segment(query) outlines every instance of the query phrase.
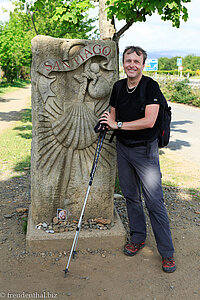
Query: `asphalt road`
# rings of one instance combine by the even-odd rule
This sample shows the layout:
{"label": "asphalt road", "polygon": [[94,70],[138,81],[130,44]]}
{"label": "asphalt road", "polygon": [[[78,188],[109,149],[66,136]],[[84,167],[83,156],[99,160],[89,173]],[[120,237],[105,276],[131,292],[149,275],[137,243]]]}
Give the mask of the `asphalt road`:
{"label": "asphalt road", "polygon": [[185,158],[192,161],[200,165],[200,109],[198,108],[190,107],[185,105],[173,103],[168,103],[172,108],[172,113],[171,134],[170,141],[167,147],[173,151],[176,151],[176,153],[181,155]]}

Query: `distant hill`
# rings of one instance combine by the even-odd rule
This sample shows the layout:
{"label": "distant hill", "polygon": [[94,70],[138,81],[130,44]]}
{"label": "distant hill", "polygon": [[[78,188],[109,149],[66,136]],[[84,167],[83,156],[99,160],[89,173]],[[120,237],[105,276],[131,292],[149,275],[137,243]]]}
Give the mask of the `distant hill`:
{"label": "distant hill", "polygon": [[164,51],[149,51],[148,54],[148,58],[155,58],[166,57],[170,58],[178,56],[180,57],[181,56],[193,55],[200,56],[200,50],[193,50],[195,51],[189,50],[168,50]]}

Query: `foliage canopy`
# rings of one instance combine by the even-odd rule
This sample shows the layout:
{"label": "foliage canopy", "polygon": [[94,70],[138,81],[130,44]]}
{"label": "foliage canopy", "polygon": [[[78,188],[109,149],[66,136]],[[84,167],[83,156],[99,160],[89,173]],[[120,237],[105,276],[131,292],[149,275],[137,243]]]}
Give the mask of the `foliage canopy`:
{"label": "foliage canopy", "polygon": [[35,36],[29,29],[30,24],[27,21],[26,15],[20,12],[13,12],[9,22],[4,25],[0,24],[0,64],[3,70],[8,81],[11,82],[16,78],[21,66],[25,66],[30,65],[31,59],[31,47],[30,40]]}
{"label": "foliage canopy", "polygon": [[31,58],[31,39],[37,35],[48,35],[61,38],[74,38],[87,39],[92,37],[92,34],[96,34],[93,24],[95,20],[89,17],[87,11],[94,6],[89,0],[73,0],[69,1],[51,0],[38,0],[34,1],[24,0],[19,0],[15,2],[15,7],[14,11],[10,13],[10,20],[4,24],[0,22],[0,64],[5,76],[9,82],[11,82],[20,75],[22,68],[27,66],[30,70]]}
{"label": "foliage canopy", "polygon": [[162,20],[166,21],[168,20],[172,22],[172,26],[176,27],[180,27],[180,20],[182,19],[187,22],[188,17],[187,8],[182,4],[187,3],[192,1],[190,0],[142,0],[144,1],[132,0],[125,1],[117,0],[107,0],[106,2],[108,6],[107,13],[108,18],[112,19],[115,18],[119,20],[126,20],[126,25],[117,32],[114,39],[118,40],[123,33],[135,22],[145,22],[147,16],[151,16],[155,12],[159,14]]}
{"label": "foliage canopy", "polygon": [[[182,58],[182,64],[185,70],[189,69],[187,70],[195,71],[199,69],[200,67],[200,56],[190,55],[188,55]],[[177,69],[177,60],[178,56],[170,58],[164,57],[162,57],[158,59],[159,70],[173,70]]]}
{"label": "foliage canopy", "polygon": [[16,5],[21,11],[23,10],[28,15],[31,22],[36,35],[49,35],[54,37],[65,38],[91,38],[91,32],[94,28],[93,23],[95,19],[89,18],[87,11],[95,6],[88,0],[73,0],[69,1],[51,0],[38,0],[34,1],[24,0],[17,0]]}
{"label": "foliage canopy", "polygon": [[188,13],[184,3],[192,2],[189,0],[128,0],[124,1],[118,0],[96,0],[92,1],[86,0],[18,0],[14,2],[15,4],[14,13],[10,13],[10,20],[5,24],[0,23],[0,63],[3,70],[8,81],[12,81],[16,76],[22,66],[30,66],[31,60],[31,46],[30,41],[36,35],[49,35],[55,37],[64,38],[89,39],[98,34],[95,30],[94,23],[95,19],[90,17],[88,12],[90,8],[94,8],[94,2],[102,1],[108,5],[106,12],[107,17],[114,22],[114,19],[125,20],[126,24],[110,38],[117,42],[123,33],[135,22],[145,22],[147,17],[156,12],[160,15],[162,20],[170,20],[175,27],[179,27],[181,18],[185,21],[188,19]]}

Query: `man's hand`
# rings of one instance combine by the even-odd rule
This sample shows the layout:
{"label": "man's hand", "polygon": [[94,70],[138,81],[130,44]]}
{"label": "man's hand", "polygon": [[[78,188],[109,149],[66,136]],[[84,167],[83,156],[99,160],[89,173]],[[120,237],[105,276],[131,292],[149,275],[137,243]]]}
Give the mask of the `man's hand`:
{"label": "man's hand", "polygon": [[117,129],[117,123],[113,117],[114,116],[110,113],[106,111],[102,114],[102,115],[100,119],[99,118],[100,123],[103,123],[107,125],[106,127],[108,130],[112,129],[114,129],[112,130]]}

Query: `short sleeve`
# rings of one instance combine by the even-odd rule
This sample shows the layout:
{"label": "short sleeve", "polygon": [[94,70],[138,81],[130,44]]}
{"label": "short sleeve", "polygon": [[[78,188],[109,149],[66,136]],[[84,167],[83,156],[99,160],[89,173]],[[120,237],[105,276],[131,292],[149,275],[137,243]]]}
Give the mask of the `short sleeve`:
{"label": "short sleeve", "polygon": [[147,84],[146,91],[146,105],[155,104],[160,104],[161,102],[161,93],[162,93],[157,82],[151,79]]}

